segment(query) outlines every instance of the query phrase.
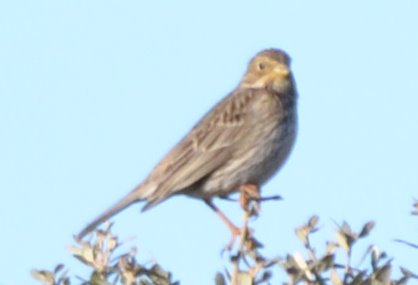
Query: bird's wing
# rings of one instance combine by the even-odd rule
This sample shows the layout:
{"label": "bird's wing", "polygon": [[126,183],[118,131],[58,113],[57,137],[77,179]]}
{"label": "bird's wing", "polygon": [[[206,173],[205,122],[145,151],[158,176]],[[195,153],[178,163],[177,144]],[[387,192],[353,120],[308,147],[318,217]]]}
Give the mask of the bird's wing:
{"label": "bird's wing", "polygon": [[253,96],[253,90],[237,90],[222,101],[211,110],[207,114],[192,130],[156,167],[146,181],[158,185],[152,192],[147,194],[148,204],[144,206],[144,211],[172,195],[192,185],[213,172],[216,169],[230,159],[234,145],[246,130],[245,123],[246,106],[248,102]]}

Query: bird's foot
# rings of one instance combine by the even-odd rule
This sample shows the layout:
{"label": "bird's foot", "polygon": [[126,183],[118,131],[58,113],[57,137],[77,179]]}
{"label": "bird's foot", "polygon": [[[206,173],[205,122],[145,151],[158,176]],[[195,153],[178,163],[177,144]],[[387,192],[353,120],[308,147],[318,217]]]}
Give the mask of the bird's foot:
{"label": "bird's foot", "polygon": [[231,232],[231,237],[229,241],[225,247],[222,252],[228,251],[228,252],[232,251],[233,248],[238,237],[240,237],[242,234],[242,230],[239,228],[233,225],[232,227],[230,226],[228,226]]}
{"label": "bird's foot", "polygon": [[243,210],[248,213],[250,217],[257,216],[260,210],[260,203],[262,202],[276,200],[282,200],[282,196],[278,195],[263,197],[261,195],[259,186],[254,184],[245,184],[240,187],[240,204]]}
{"label": "bird's foot", "polygon": [[260,208],[260,189],[258,185],[252,184],[245,184],[240,187],[240,204],[242,208],[245,212],[250,213],[250,216],[257,216],[259,212]]}

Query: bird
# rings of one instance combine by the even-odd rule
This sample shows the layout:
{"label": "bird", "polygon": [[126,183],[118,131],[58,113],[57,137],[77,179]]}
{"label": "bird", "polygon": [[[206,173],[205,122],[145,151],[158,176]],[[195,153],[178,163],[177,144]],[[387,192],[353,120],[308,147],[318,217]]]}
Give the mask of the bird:
{"label": "bird", "polygon": [[142,201],[146,202],[141,211],[147,210],[175,195],[182,194],[202,200],[221,217],[233,234],[238,234],[239,230],[213,202],[214,197],[227,198],[232,194],[247,189],[260,191],[260,187],[280,169],[288,158],[295,143],[297,131],[297,92],[294,77],[290,67],[291,59],[285,51],[277,48],[271,48],[260,51],[249,61],[247,69],[238,85],[206,114],[155,167],[146,179],[110,208],[84,227],[75,238],[79,241],[101,224],[131,205]]}

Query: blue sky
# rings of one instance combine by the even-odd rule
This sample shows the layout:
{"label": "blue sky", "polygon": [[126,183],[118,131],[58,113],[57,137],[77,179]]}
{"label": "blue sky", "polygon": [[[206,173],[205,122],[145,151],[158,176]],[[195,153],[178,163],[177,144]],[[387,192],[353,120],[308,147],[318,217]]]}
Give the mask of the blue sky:
{"label": "blue sky", "polygon": [[[281,194],[285,201],[265,204],[261,216],[254,224],[258,238],[266,244],[265,254],[272,256],[295,252],[302,249],[292,230],[313,214],[320,215],[322,231],[316,243],[333,237],[334,221],[346,220],[358,229],[368,220],[376,220],[377,226],[368,242],[374,243],[395,257],[394,265],[403,265],[417,272],[418,253],[392,241],[395,237],[417,242],[416,218],[409,215],[414,197],[418,197],[418,83],[418,3],[414,1],[228,1],[212,1],[204,3],[183,0],[169,3],[137,1],[21,1],[0,2],[0,185],[1,269],[0,284],[34,284],[29,274],[31,268],[51,268],[60,261],[66,263],[74,274],[79,267],[66,250],[74,234],[91,219],[124,195],[144,178],[158,161],[194,124],[208,109],[236,86],[250,58],[261,49],[273,47],[284,48],[293,58],[293,68],[299,92],[299,133],[297,143],[287,165],[263,188],[266,195]],[[146,214],[139,214],[139,206],[134,206],[116,217],[115,232],[122,237],[134,236],[141,259],[158,261],[184,284],[213,284],[214,273],[224,268],[219,252],[229,238],[229,233],[215,215],[201,202],[183,197],[174,197]],[[221,200],[218,204],[236,221],[241,221],[239,206]]]}

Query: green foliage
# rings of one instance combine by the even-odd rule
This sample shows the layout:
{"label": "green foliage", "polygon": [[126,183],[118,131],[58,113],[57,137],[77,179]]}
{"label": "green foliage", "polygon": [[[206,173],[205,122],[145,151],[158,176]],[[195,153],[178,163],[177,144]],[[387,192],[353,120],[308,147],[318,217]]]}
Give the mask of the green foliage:
{"label": "green foliage", "polygon": [[[317,231],[318,217],[314,216],[304,225],[296,229],[296,234],[303,243],[308,258],[304,258],[302,254],[298,253],[280,259],[279,264],[286,272],[288,276],[288,281],[284,284],[324,284],[341,285],[345,284],[356,285],[382,285],[391,284],[396,285],[406,284],[410,278],[418,277],[401,267],[401,277],[398,279],[392,279],[392,267],[391,263],[392,259],[388,258],[386,254],[382,252],[375,246],[369,246],[363,256],[363,261],[370,259],[370,264],[357,268],[352,265],[351,258],[355,244],[362,239],[366,238],[374,227],[374,222],[369,222],[365,224],[359,232],[354,232],[346,221],[336,229],[336,239],[326,242],[326,251],[318,256],[315,249],[311,244],[310,236]],[[345,262],[341,264],[337,260],[340,253],[344,256]]]}
{"label": "green foliage", "polygon": [[[116,236],[111,233],[111,225],[109,225],[106,230],[96,230],[94,237],[91,241],[79,241],[76,246],[70,246],[69,251],[83,264],[91,268],[92,272],[89,278],[82,279],[76,284],[91,285],[128,284],[147,285],[178,285],[178,282],[173,282],[171,273],[164,270],[157,264],[150,266],[141,265],[136,259],[136,249],[132,248],[129,252],[123,254],[115,257],[117,251],[122,245]],[[70,285],[67,275],[59,275],[59,271],[55,269],[53,272],[33,270],[32,275],[44,285]]]}
{"label": "green foliage", "polygon": [[[241,233],[238,244],[226,250],[230,260],[225,266],[224,273],[216,273],[215,285],[240,285],[271,284],[274,271],[281,270],[287,278],[281,282],[287,285],[303,284],[310,285],[406,285],[410,279],[418,279],[417,275],[402,267],[397,274],[398,278],[393,277],[392,259],[374,245],[369,246],[364,253],[360,267],[352,266],[352,257],[354,250],[358,256],[356,244],[362,240],[366,239],[374,228],[374,222],[367,222],[359,231],[355,231],[345,222],[337,226],[334,238],[326,242],[325,251],[319,255],[311,241],[312,237],[318,230],[319,217],[315,216],[311,217],[307,223],[295,229],[296,235],[303,245],[304,251],[281,257],[267,258],[260,253],[263,246],[254,236],[254,232],[249,226],[249,221],[251,217],[258,214],[259,201],[244,207],[244,222],[241,228]],[[116,250],[120,250],[122,245],[116,236],[111,233],[111,224],[106,229],[96,231],[91,241],[78,241],[75,246],[70,247],[70,252],[84,265],[91,269],[90,277],[71,279],[71,283],[86,285],[108,285],[113,284],[136,285],[177,285],[181,283],[172,281],[172,274],[157,264],[146,266],[139,263],[135,257],[137,253],[135,248],[124,254],[115,257]],[[68,271],[64,270],[64,266],[60,264],[53,271],[39,270],[32,270],[32,275],[44,285],[70,285]],[[412,246],[411,242],[399,241]],[[418,205],[416,202],[414,215],[417,211]]]}

